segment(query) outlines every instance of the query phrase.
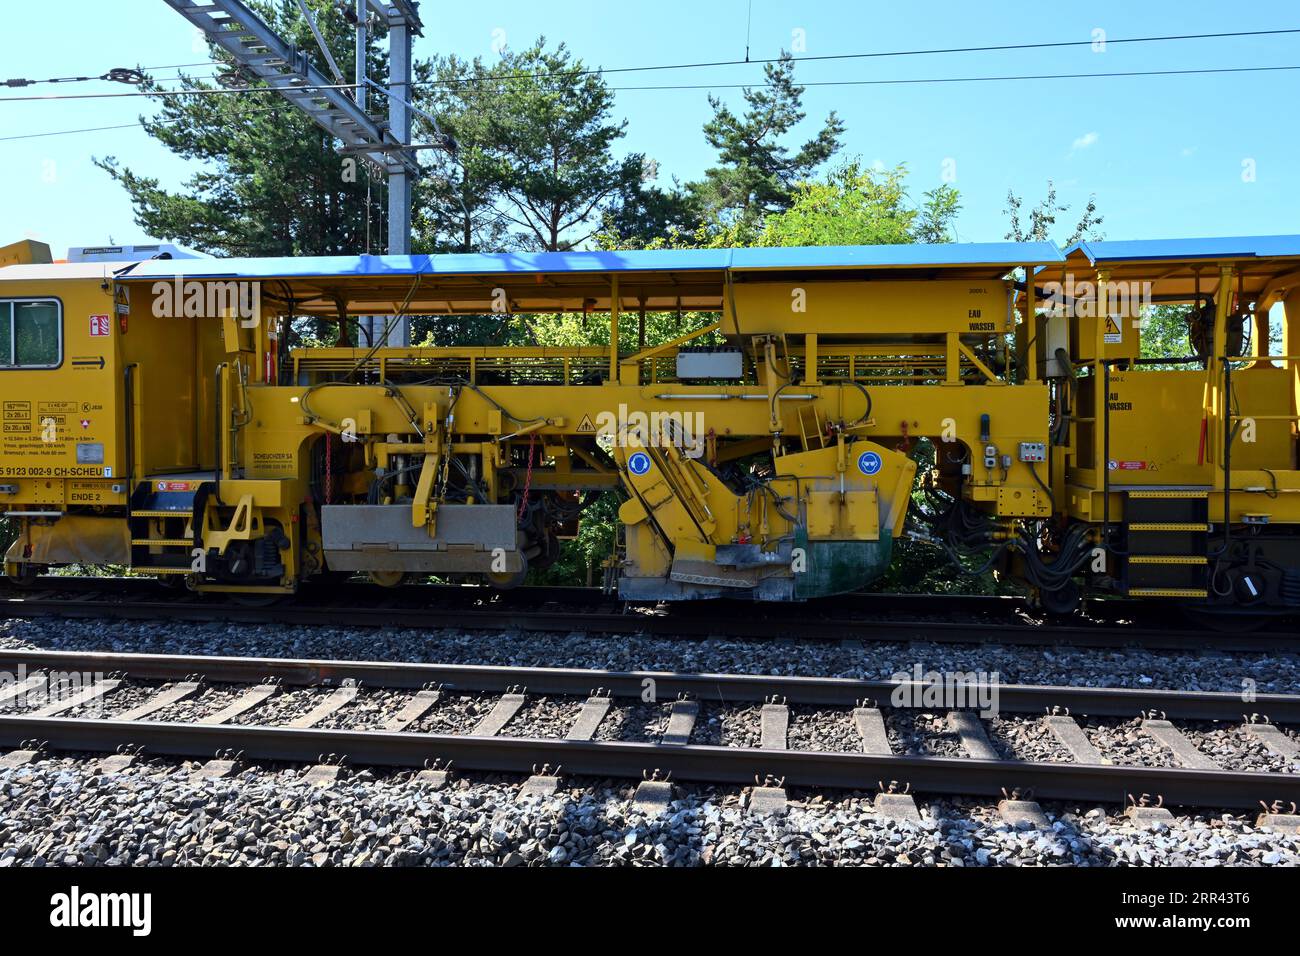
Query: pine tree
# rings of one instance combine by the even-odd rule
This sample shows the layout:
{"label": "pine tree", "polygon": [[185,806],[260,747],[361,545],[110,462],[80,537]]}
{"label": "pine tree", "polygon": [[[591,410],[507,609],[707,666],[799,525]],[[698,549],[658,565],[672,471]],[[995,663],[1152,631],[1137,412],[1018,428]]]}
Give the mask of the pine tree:
{"label": "pine tree", "polygon": [[[213,95],[161,97],[158,116],[140,121],[147,132],[174,153],[203,165],[177,192],[162,187],[158,179],[120,165],[111,155],[95,162],[125,188],[133,204],[136,223],[149,234],[217,254],[243,256],[304,255],[383,251],[385,178],[372,174],[364,160],[339,155],[330,136],[274,91],[252,92],[266,87],[254,81],[247,92]],[[305,21],[291,5],[251,4],[275,30],[324,63]],[[324,0],[312,0],[318,24],[331,48],[351,60],[355,34],[336,8]],[[211,56],[224,67],[225,85],[245,84],[226,54],[213,47]],[[384,75],[386,59],[376,49],[369,52],[372,75]],[[182,81],[186,88],[215,89],[217,84],[186,75]],[[152,81],[144,89],[159,89]]]}
{"label": "pine tree", "polygon": [[794,198],[797,183],[809,179],[815,171],[838,151],[844,126],[832,110],[817,135],[792,152],[783,139],[806,117],[801,105],[804,88],[794,83],[794,59],[784,52],[778,62],[765,66],[765,85],[742,92],[748,109],[739,117],[717,97],[708,98],[715,115],[704,126],[705,139],[718,153],[718,164],[706,171],[703,181],[687,187],[706,217],[728,224],[736,222],[754,226],[767,214],[788,210]]}
{"label": "pine tree", "polygon": [[513,244],[523,248],[554,250],[575,248],[592,237],[606,213],[639,184],[645,159],[642,153],[614,156],[614,144],[625,135],[626,121],[616,122],[611,118],[614,96],[602,77],[570,54],[564,44],[548,51],[544,37],[520,54],[507,51],[487,79],[493,95],[487,119],[486,148],[495,165],[499,191],[498,212],[513,228]]}

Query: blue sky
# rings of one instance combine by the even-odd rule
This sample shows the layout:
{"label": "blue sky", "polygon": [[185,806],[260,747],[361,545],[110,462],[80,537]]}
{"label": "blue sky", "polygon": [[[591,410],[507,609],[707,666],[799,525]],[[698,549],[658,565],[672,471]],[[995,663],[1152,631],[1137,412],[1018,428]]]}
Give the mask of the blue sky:
{"label": "blue sky", "polygon": [[[846,123],[845,153],[872,162],[908,164],[913,196],[941,183],[945,168],[953,171],[964,205],[956,226],[962,241],[1001,240],[1006,230],[1005,197],[1009,187],[1036,202],[1050,177],[1057,182],[1059,198],[1076,208],[1095,192],[1108,238],[1300,233],[1300,130],[1292,117],[1300,95],[1299,70],[1295,72],[808,88],[806,135],[834,108]],[[1209,1],[975,4],[964,0],[884,4],[752,0],[751,57],[774,56],[801,31],[809,55],[1090,39],[1098,28],[1111,40],[1134,36],[1299,28],[1300,10],[1293,1],[1265,0],[1231,6]],[[13,140],[6,137],[130,122],[150,105],[142,99],[3,103],[4,98],[35,93],[124,90],[113,83],[0,89],[0,244],[28,236],[48,241],[58,256],[70,245],[146,241],[121,190],[90,159],[113,154],[126,166],[175,187],[194,169],[136,129]],[[591,65],[612,67],[744,58],[748,0],[659,0],[655,3],[521,2],[450,4],[426,0],[421,7],[427,30],[416,46],[417,57],[446,51],[491,57],[496,40],[524,48],[539,34],[566,44]],[[44,5],[2,0],[0,79],[100,73],[111,67],[196,62],[206,55],[188,23],[159,0],[114,0],[110,17],[104,0],[61,0],[56,21]],[[1300,65],[1300,34],[1282,36],[1204,40],[1033,51],[989,52],[801,64],[795,75],[804,82]],[[616,111],[629,121],[623,149],[644,151],[659,161],[662,179],[696,177],[714,159],[699,130],[710,114],[706,90],[619,91]],[[761,66],[611,75],[612,86],[757,83]],[[739,89],[718,89],[724,100],[739,104]]]}

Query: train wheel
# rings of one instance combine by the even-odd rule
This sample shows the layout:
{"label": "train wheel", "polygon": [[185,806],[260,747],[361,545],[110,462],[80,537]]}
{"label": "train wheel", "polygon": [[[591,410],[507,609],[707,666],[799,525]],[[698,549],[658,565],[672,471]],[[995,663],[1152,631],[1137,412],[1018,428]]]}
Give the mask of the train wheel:
{"label": "train wheel", "polygon": [[30,563],[23,563],[18,565],[18,573],[7,573],[6,578],[11,585],[20,588],[29,588],[34,587],[42,570],[41,566]]}
{"label": "train wheel", "polygon": [[1055,616],[1066,616],[1073,615],[1080,607],[1082,595],[1081,590],[1075,582],[1071,580],[1060,588],[1053,590],[1040,590],[1039,599],[1044,610],[1049,614]]}
{"label": "train wheel", "polygon": [[369,571],[366,578],[372,583],[385,588],[394,588],[399,586],[406,580],[407,574],[403,571]]}
{"label": "train wheel", "polygon": [[228,592],[228,596],[231,602],[237,605],[248,608],[265,608],[273,606],[285,600],[289,595],[278,593],[239,592]]}
{"label": "train wheel", "polygon": [[541,569],[547,568],[554,564],[561,554],[561,542],[553,531],[547,530],[539,545],[539,553],[528,561],[529,566]]}
{"label": "train wheel", "polygon": [[509,590],[517,587],[523,583],[527,575],[529,564],[527,557],[521,553],[521,568],[515,572],[487,572],[484,577],[492,587],[498,590]]}

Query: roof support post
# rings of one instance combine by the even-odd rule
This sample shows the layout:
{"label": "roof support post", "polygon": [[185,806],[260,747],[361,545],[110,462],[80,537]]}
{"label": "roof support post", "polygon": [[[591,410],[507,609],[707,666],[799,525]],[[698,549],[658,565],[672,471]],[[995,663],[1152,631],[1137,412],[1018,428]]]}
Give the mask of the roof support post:
{"label": "roof support post", "polygon": [[819,384],[817,369],[819,358],[818,334],[814,332],[805,333],[805,350],[803,384],[811,386]]}
{"label": "roof support post", "polygon": [[955,332],[948,332],[945,336],[945,375],[944,386],[961,386],[960,363],[960,341],[959,334]]}
{"label": "roof support post", "polygon": [[[354,78],[355,88],[352,92],[358,107],[365,112],[368,100],[366,54],[368,44],[367,7],[367,0],[356,0],[355,12],[357,19],[355,35]],[[364,341],[369,346],[374,346],[377,335],[385,328],[384,320],[376,315],[358,316],[358,330],[364,332]],[[370,252],[370,237],[367,229],[366,245],[365,252]],[[346,317],[341,317],[341,326],[345,331]],[[367,225],[369,222],[369,215],[367,211]]]}
{"label": "roof support post", "polygon": [[1289,369],[1292,385],[1292,399],[1291,414],[1300,414],[1300,362],[1297,358],[1300,354],[1300,286],[1289,290],[1283,299],[1282,336],[1282,354],[1287,357],[1283,366]]}
{"label": "roof support post", "polygon": [[1110,313],[1109,295],[1110,271],[1105,268],[1097,271],[1097,285],[1093,325],[1094,332],[1092,372],[1094,401],[1092,412],[1093,422],[1093,460],[1095,464],[1095,476],[1094,487],[1105,489],[1103,509],[1108,501],[1109,459],[1107,453],[1109,427],[1107,413],[1109,407],[1108,378],[1103,367],[1105,363],[1105,334]]}
{"label": "roof support post", "polygon": [[609,381],[616,384],[619,380],[619,324],[621,307],[618,276],[615,274],[610,277],[611,289],[610,320],[610,350]]}
{"label": "roof support post", "polygon": [[1034,267],[1027,264],[1024,268],[1026,277],[1025,308],[1025,329],[1024,340],[1026,344],[1026,368],[1023,372],[1024,377],[1023,381],[1034,382],[1038,381],[1037,344],[1037,325],[1034,277]]}
{"label": "roof support post", "polygon": [[[1209,355],[1206,362],[1207,392],[1209,399],[1207,414],[1207,446],[1212,452],[1206,459],[1215,463],[1225,461],[1227,446],[1223,431],[1223,424],[1231,413],[1231,400],[1224,387],[1223,360],[1227,355],[1227,319],[1232,306],[1234,267],[1229,265],[1220,266],[1219,282],[1215,292],[1215,316]],[[1214,474],[1216,487],[1222,479],[1225,488],[1229,477],[1219,468]]]}
{"label": "roof support post", "polygon": [[[404,15],[389,15],[389,125],[392,135],[402,144],[410,144],[412,123],[410,107],[412,70],[412,28]],[[406,166],[393,157],[388,164],[388,254],[393,255],[408,255],[411,250],[411,176]],[[402,315],[392,323],[386,344],[390,347],[406,348],[410,343],[409,317]]]}

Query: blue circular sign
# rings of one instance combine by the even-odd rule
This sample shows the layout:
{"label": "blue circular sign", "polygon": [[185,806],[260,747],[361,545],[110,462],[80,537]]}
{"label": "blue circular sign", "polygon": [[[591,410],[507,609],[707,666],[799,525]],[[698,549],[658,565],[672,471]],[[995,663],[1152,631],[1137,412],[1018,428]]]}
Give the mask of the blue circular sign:
{"label": "blue circular sign", "polygon": [[632,474],[639,476],[646,474],[650,469],[651,465],[651,461],[648,455],[644,452],[636,452],[628,458],[628,467]]}
{"label": "blue circular sign", "polygon": [[866,475],[874,475],[879,472],[883,464],[881,456],[877,452],[871,451],[867,451],[860,455],[857,462],[859,470]]}

